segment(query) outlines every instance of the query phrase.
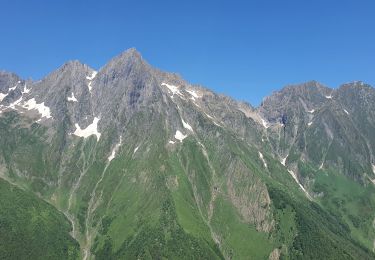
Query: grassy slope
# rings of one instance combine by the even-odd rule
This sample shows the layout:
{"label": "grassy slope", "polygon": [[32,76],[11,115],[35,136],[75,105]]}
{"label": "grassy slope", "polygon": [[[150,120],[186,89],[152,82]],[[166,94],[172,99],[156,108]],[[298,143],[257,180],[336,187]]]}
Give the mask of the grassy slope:
{"label": "grassy slope", "polygon": [[324,195],[318,199],[323,208],[327,209],[330,213],[347,225],[353,237],[359,242],[371,250],[373,246],[372,242],[375,237],[373,226],[373,221],[375,217],[374,211],[375,205],[375,188],[371,184],[366,187],[361,186],[357,183],[350,180],[346,177],[331,171],[327,172],[322,171],[318,171],[316,175],[316,180],[313,187],[313,191]]}
{"label": "grassy slope", "polygon": [[16,187],[1,179],[0,180],[0,259],[77,259],[79,255],[79,245],[69,234],[71,227],[65,216],[50,205],[29,192],[24,191]]}

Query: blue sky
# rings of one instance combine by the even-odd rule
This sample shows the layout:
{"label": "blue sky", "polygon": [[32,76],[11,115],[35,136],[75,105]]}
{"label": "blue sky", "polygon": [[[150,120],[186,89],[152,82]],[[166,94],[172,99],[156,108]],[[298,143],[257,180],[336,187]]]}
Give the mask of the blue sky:
{"label": "blue sky", "polygon": [[263,97],[287,84],[302,82],[315,79],[331,87],[336,87],[345,82],[359,80],[375,85],[375,1],[371,0],[313,0],[205,1],[112,1],[94,1],[0,0],[0,69],[14,72],[25,78],[39,79],[69,60],[77,59],[97,69],[104,65],[109,59],[130,47],[136,47],[149,63],[163,70],[179,73],[190,82],[201,84],[218,92],[258,105]]}

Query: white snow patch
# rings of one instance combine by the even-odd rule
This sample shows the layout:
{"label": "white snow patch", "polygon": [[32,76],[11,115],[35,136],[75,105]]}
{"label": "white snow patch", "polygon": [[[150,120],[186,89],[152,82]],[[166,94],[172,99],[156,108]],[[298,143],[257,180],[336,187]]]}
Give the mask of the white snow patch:
{"label": "white snow patch", "polygon": [[92,88],[92,84],[91,80],[88,84],[89,91],[91,92]]}
{"label": "white snow patch", "polygon": [[261,117],[262,125],[265,126],[263,127],[267,129],[269,126],[266,120],[262,118]]}
{"label": "white snow patch", "polygon": [[262,153],[258,151],[260,159],[261,159],[263,163],[265,168],[269,168],[267,166],[267,164],[264,158]]}
{"label": "white snow patch", "polygon": [[349,115],[349,112],[345,109],[343,109],[346,114]]}
{"label": "white snow patch", "polygon": [[114,159],[116,154],[118,150],[121,145],[122,141],[122,137],[120,136],[119,144],[118,142],[113,149],[111,154],[108,158],[108,160],[109,162],[113,160]]}
{"label": "white snow patch", "polygon": [[15,90],[17,86],[18,85],[15,86],[11,88],[9,88],[8,93],[11,91]]}
{"label": "white snow patch", "polygon": [[185,128],[193,132],[193,128],[181,118],[182,123],[184,127]]}
{"label": "white snow patch", "polygon": [[23,93],[21,94],[26,94],[30,92],[31,89],[29,89],[28,90],[27,85],[25,82],[24,88],[21,92]]}
{"label": "white snow patch", "polygon": [[44,105],[44,102],[43,102],[39,104],[35,102],[37,101],[33,98],[31,99],[30,99],[25,103],[24,107],[29,110],[33,110],[34,109],[38,110],[38,113],[41,114],[42,118],[45,117],[45,118],[49,118],[53,117],[51,115],[50,108]]}
{"label": "white snow patch", "polygon": [[181,142],[182,141],[188,136],[183,134],[178,130],[177,130],[174,137]]}
{"label": "white snow patch", "polygon": [[86,76],[86,79],[90,80],[90,81],[94,79],[97,74],[97,71],[93,71],[91,75],[92,76]]}
{"label": "white snow patch", "polygon": [[195,100],[195,98],[199,98],[202,96],[200,96],[193,90],[186,90],[186,92],[187,92],[193,97],[190,99]]}
{"label": "white snow patch", "polygon": [[164,86],[168,88],[172,93],[174,95],[176,94],[182,97],[183,97],[183,95],[180,91],[178,86],[171,85],[166,83],[161,83],[161,86]]}
{"label": "white snow patch", "polygon": [[326,99],[332,99],[332,95],[329,95],[324,97],[328,98]]}
{"label": "white snow patch", "polygon": [[375,175],[375,164],[372,164],[372,170]]}
{"label": "white snow patch", "polygon": [[215,119],[213,117],[204,112],[204,113],[208,118],[213,119]]}
{"label": "white snow patch", "polygon": [[285,167],[286,161],[286,160],[288,156],[287,156],[280,161],[282,165],[284,165]]}
{"label": "white snow patch", "polygon": [[94,70],[91,75],[92,76],[86,76],[86,79],[90,80],[89,81],[88,86],[90,93],[92,89],[92,81],[95,77],[97,74],[96,70],[95,72]]}
{"label": "white snow patch", "polygon": [[72,96],[67,98],[68,101],[78,102],[78,101],[74,95],[73,91],[72,94],[71,92]]}
{"label": "white snow patch", "polygon": [[7,92],[6,94],[0,93],[0,94],[0,103],[8,94]]}
{"label": "white snow patch", "polygon": [[187,92],[193,96],[193,97],[197,98],[201,97],[193,90],[186,90]]}
{"label": "white snow patch", "polygon": [[95,117],[92,124],[91,124],[84,129],[81,129],[79,125],[76,123],[75,125],[76,129],[74,133],[73,134],[77,136],[86,138],[92,135],[96,135],[96,136],[98,140],[99,141],[101,134],[98,132],[97,127],[98,123],[100,119],[96,117]]}
{"label": "white snow patch", "polygon": [[320,170],[322,169],[324,165],[324,160],[319,167],[319,171]]}
{"label": "white snow patch", "polygon": [[308,113],[312,113],[311,114],[315,112],[315,109],[311,109],[313,110],[309,110]]}
{"label": "white snow patch", "polygon": [[311,126],[313,122],[309,122],[308,125],[309,126]]}
{"label": "white snow patch", "polygon": [[135,154],[139,148],[139,146],[138,146],[134,149],[133,154]]}
{"label": "white snow patch", "polygon": [[221,125],[214,121],[213,122],[216,126],[221,127]]}
{"label": "white snow patch", "polygon": [[171,140],[167,143],[173,144],[176,142]]}

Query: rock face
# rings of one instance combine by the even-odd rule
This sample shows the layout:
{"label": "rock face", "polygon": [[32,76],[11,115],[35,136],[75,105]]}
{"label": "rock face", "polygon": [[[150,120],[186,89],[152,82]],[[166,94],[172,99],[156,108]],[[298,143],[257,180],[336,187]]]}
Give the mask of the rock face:
{"label": "rock face", "polygon": [[163,72],[149,65],[134,48],[116,57],[98,71],[76,61],[70,61],[38,82],[25,81],[10,73],[0,72],[0,176],[47,201],[64,214],[72,224],[71,236],[80,243],[82,259],[132,259],[137,258],[166,259],[278,259],[284,257],[326,258],[330,256],[369,259],[374,257],[371,251],[375,236],[371,221],[375,218],[374,165],[375,129],[374,88],[359,82],[351,83],[334,90],[315,82],[286,87],[266,98],[258,108],[215,93],[203,87],[190,84],[175,74]]}
{"label": "rock face", "polygon": [[[321,168],[331,168],[337,170],[355,180],[363,183],[368,182],[367,177],[373,175],[371,165],[374,160],[373,154],[374,148],[374,115],[373,109],[375,89],[361,82],[356,82],[343,85],[339,88],[334,90],[322,86],[316,82],[309,82],[302,85],[287,87],[265,99],[258,110],[271,122],[280,122],[280,127],[275,127],[271,136],[273,140],[273,149],[280,159],[286,158],[286,164],[296,164],[300,160],[307,161]],[[286,119],[285,123],[282,122],[283,115]]]}

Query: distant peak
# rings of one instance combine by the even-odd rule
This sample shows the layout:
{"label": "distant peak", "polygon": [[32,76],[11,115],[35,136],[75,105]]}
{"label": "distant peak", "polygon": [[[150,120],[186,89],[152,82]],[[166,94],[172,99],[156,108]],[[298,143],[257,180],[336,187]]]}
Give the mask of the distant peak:
{"label": "distant peak", "polygon": [[128,54],[141,56],[140,52],[135,48],[133,47],[131,48],[130,48],[124,51],[123,53],[128,53]]}
{"label": "distant peak", "polygon": [[142,55],[135,49],[137,48],[131,48],[124,51],[114,58],[113,60],[120,60],[133,59],[142,60]]}

